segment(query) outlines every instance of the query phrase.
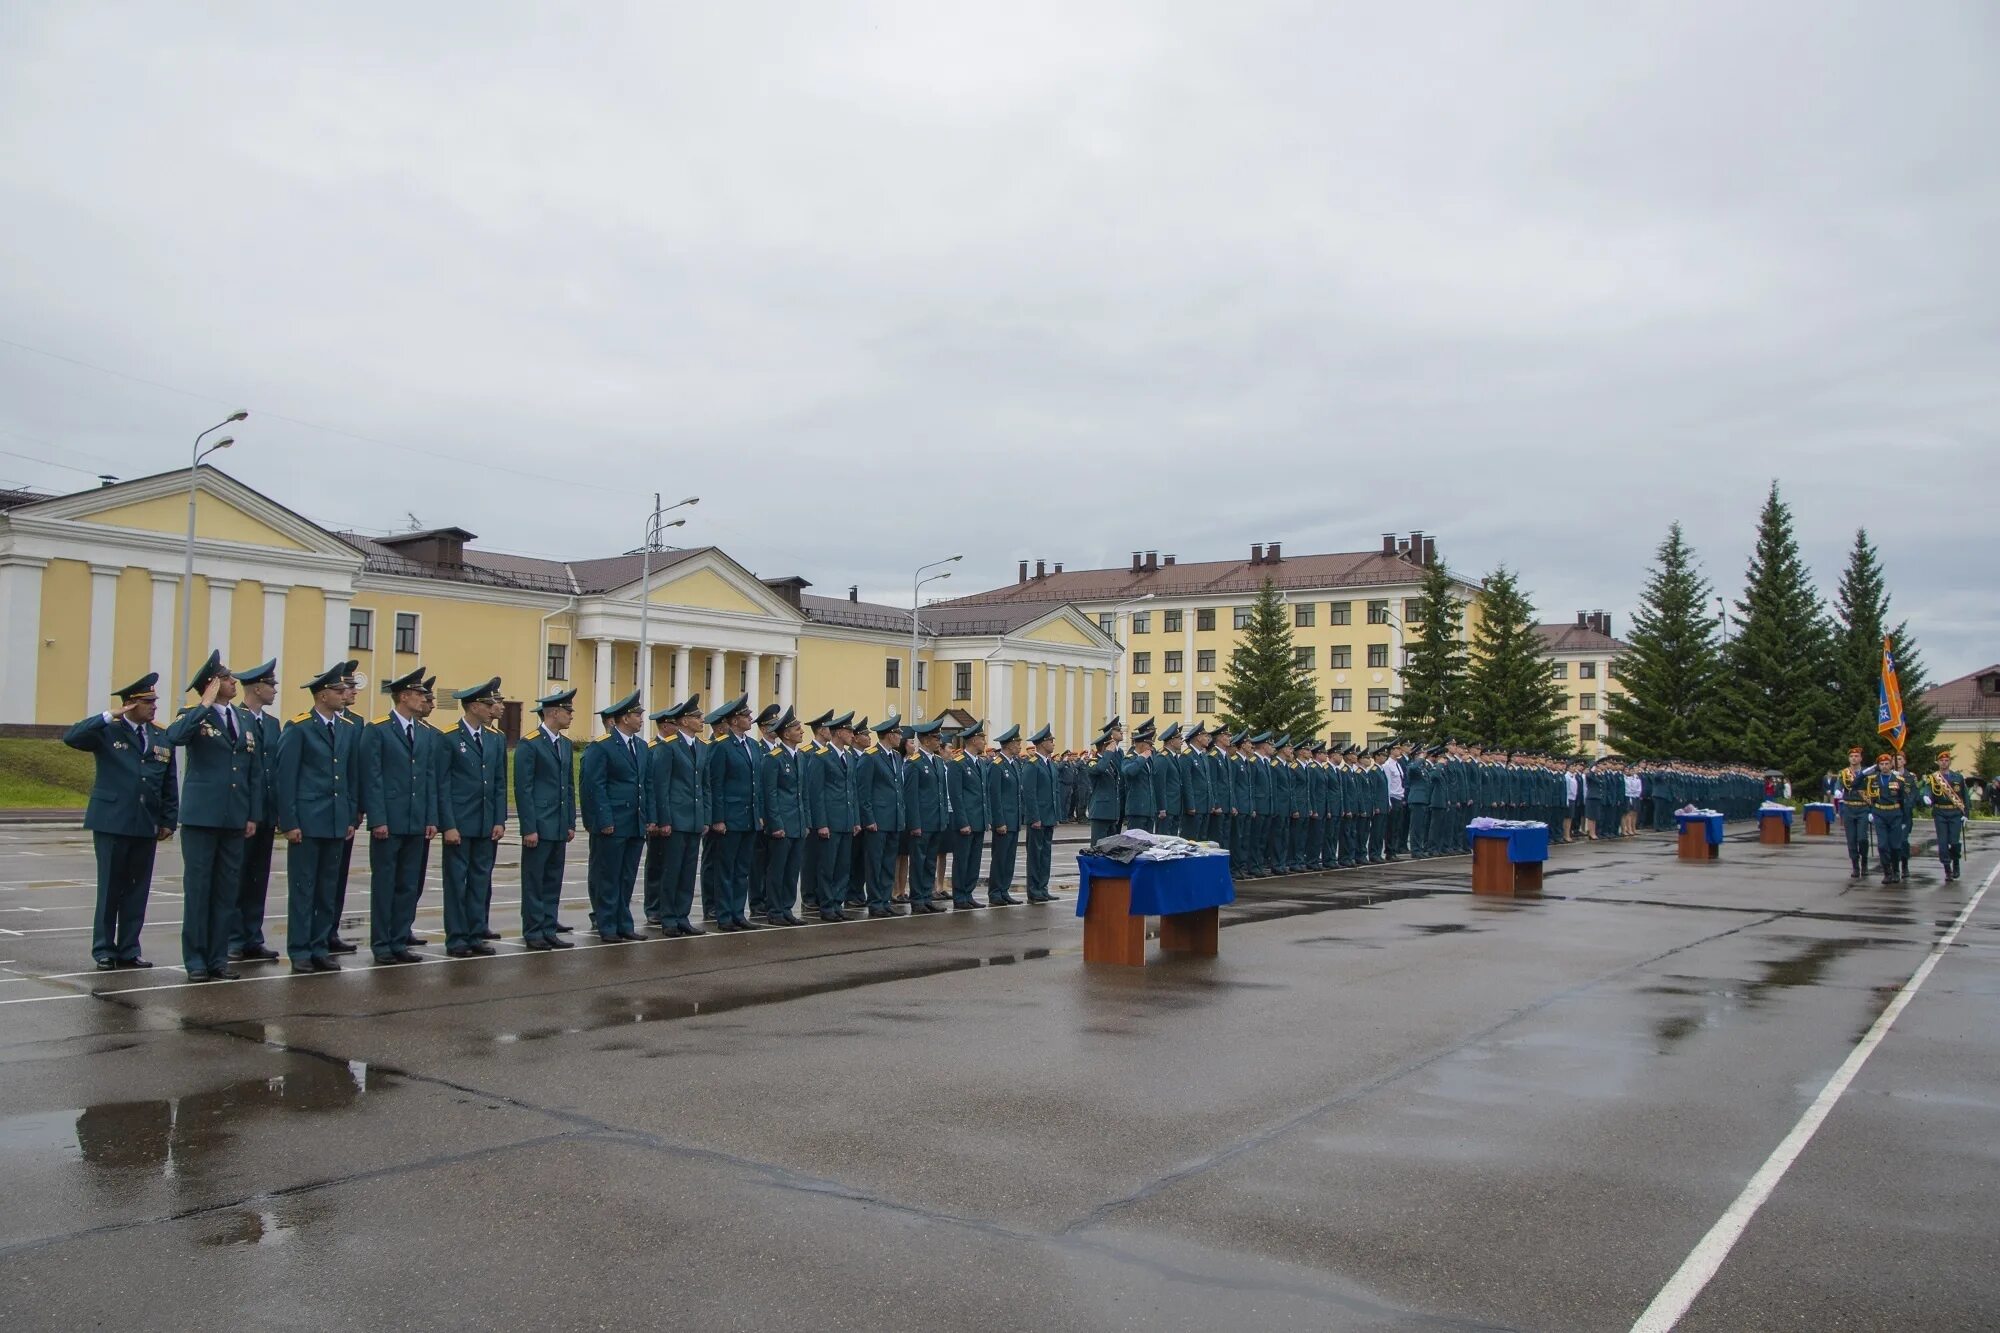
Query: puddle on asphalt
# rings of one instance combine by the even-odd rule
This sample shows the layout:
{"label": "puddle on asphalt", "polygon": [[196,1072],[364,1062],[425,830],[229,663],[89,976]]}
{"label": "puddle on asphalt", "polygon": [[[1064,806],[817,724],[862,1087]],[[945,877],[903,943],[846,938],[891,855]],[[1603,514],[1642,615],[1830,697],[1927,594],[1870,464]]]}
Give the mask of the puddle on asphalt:
{"label": "puddle on asphalt", "polygon": [[237,1209],[219,1214],[207,1220],[208,1230],[198,1238],[201,1245],[222,1248],[245,1246],[272,1247],[286,1244],[296,1236],[304,1225],[320,1214],[319,1202],[308,1196],[281,1200],[267,1207]]}
{"label": "puddle on asphalt", "polygon": [[1759,962],[1759,976],[1740,984],[1707,985],[1660,984],[1643,988],[1641,993],[1683,996],[1702,996],[1716,1002],[1699,1013],[1680,1013],[1664,1016],[1655,1022],[1654,1031],[1664,1048],[1679,1043],[1704,1027],[1716,1025],[1730,1010],[1758,1007],[1770,1001],[1774,991],[1813,987],[1824,983],[1829,967],[1847,954],[1870,947],[1900,945],[1903,941],[1866,937],[1837,937],[1807,941],[1793,955]]}
{"label": "puddle on asphalt", "polygon": [[1419,934],[1434,936],[1463,932],[1480,933],[1466,923],[1439,923],[1437,924],[1414,924],[1408,927]]}
{"label": "puddle on asphalt", "polygon": [[988,967],[1006,966],[1051,957],[1051,949],[1041,947],[979,957],[951,958],[869,971],[839,978],[751,988],[705,998],[676,995],[639,996],[608,994],[594,998],[590,1016],[580,1023],[497,1033],[491,1039],[495,1045],[513,1045],[634,1025],[676,1021],[697,1017],[708,1017],[744,1009],[790,1002],[822,995]]}
{"label": "puddle on asphalt", "polygon": [[1357,910],[1400,901],[1426,898],[1440,894],[1470,895],[1467,889],[1432,887],[1345,889],[1320,898],[1260,898],[1253,891],[1247,895],[1240,890],[1235,905],[1225,908],[1220,926],[1224,928],[1336,911]]}

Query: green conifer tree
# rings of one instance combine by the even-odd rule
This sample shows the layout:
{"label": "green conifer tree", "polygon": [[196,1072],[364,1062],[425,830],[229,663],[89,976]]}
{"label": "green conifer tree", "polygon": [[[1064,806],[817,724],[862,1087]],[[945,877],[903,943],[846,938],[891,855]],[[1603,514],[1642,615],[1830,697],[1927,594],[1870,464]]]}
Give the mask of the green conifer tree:
{"label": "green conifer tree", "polygon": [[1285,605],[1272,582],[1266,578],[1253,604],[1249,622],[1217,686],[1223,725],[1232,730],[1270,731],[1298,736],[1318,735],[1326,723],[1312,671],[1297,663],[1292,628]]}
{"label": "green conifer tree", "polygon": [[1826,751],[1829,763],[1841,763],[1849,746],[1859,744],[1871,757],[1885,740],[1877,731],[1883,636],[1887,633],[1894,641],[1907,730],[1903,746],[1913,769],[1928,773],[1934,765],[1933,745],[1941,720],[1922,701],[1927,682],[1921,654],[1905,622],[1891,626],[1888,621],[1890,597],[1883,567],[1865,529],[1858,529],[1835,599],[1833,631],[1837,674]]}
{"label": "green conifer tree", "polygon": [[1421,622],[1413,634],[1406,634],[1407,663],[1401,674],[1402,694],[1384,721],[1395,735],[1419,741],[1440,741],[1454,735],[1465,710],[1469,656],[1463,633],[1464,609],[1453,592],[1453,581],[1442,559],[1433,559],[1425,568],[1415,611]]}
{"label": "green conifer tree", "polygon": [[1502,565],[1487,577],[1477,603],[1479,611],[1467,681],[1467,708],[1464,729],[1474,743],[1490,748],[1523,751],[1564,752],[1570,748],[1567,725],[1560,712],[1565,694],[1554,678],[1534,621],[1534,607],[1512,571]]}
{"label": "green conifer tree", "polygon": [[1624,693],[1607,696],[1605,716],[1621,754],[1634,758],[1706,759],[1716,752],[1717,709],[1722,670],[1717,624],[1711,611],[1713,588],[1700,573],[1677,520],[1659,547],[1628,637],[1629,646],[1611,668]]}
{"label": "green conifer tree", "polygon": [[1794,535],[1791,513],[1774,480],[1760,515],[1755,547],[1747,569],[1745,592],[1738,602],[1736,627],[1725,648],[1724,735],[1722,750],[1731,757],[1781,770],[1798,788],[1821,776],[1828,762],[1825,746],[1832,718],[1835,671],[1831,660],[1829,624]]}

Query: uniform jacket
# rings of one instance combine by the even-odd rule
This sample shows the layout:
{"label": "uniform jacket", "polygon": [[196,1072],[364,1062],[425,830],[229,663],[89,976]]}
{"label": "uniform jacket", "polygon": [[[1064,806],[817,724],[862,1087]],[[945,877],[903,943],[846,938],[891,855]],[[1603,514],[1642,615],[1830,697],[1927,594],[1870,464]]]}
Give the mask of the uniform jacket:
{"label": "uniform jacket", "polygon": [[982,774],[985,788],[987,827],[997,830],[1003,827],[1011,831],[1019,829],[1023,821],[1018,761],[1010,759],[1003,753],[996,753]]}
{"label": "uniform jacket", "polygon": [[781,832],[788,838],[802,838],[806,830],[806,814],[803,767],[808,761],[803,752],[788,752],[782,744],[771,751],[758,772],[765,833],[769,835]]}
{"label": "uniform jacket", "polygon": [[1184,808],[1183,758],[1168,750],[1160,749],[1152,757],[1152,773],[1154,785],[1154,798],[1158,804],[1158,809],[1178,815]]}
{"label": "uniform jacket", "polygon": [[1154,775],[1155,757],[1133,753],[1127,756],[1120,765],[1126,817],[1152,819],[1164,808],[1160,804]]}
{"label": "uniform jacket", "polygon": [[710,823],[722,823],[728,833],[756,832],[759,818],[757,776],[761,744],[748,736],[741,738],[726,733],[722,738],[711,741],[702,760]]}
{"label": "uniform jacket", "polygon": [[714,821],[709,816],[702,761],[704,757],[698,742],[690,741],[685,734],[676,732],[659,739],[646,751],[647,766],[644,795],[645,823],[672,827],[676,834],[697,832]]}
{"label": "uniform jacket", "polygon": [[947,762],[948,797],[954,829],[968,827],[977,833],[987,827],[987,808],[985,794],[986,772],[979,759],[962,752]]}
{"label": "uniform jacket", "polygon": [[945,830],[949,814],[945,762],[941,757],[925,752],[908,763],[903,777],[904,795],[904,829],[931,835]]}
{"label": "uniform jacket", "polygon": [[1089,769],[1089,797],[1087,807],[1087,817],[1094,820],[1120,820],[1123,812],[1123,785],[1120,765],[1123,758],[1123,753],[1107,750],[1098,755],[1092,762]]}
{"label": "uniform jacket", "polygon": [[1029,753],[1020,762],[1021,819],[1025,826],[1040,822],[1046,828],[1052,828],[1062,822],[1063,810],[1055,762],[1036,753]]}
{"label": "uniform jacket", "polygon": [[577,799],[572,742],[563,734],[549,740],[539,727],[516,746],[514,753],[514,801],[523,837],[531,833],[544,840],[564,840],[577,825]]}
{"label": "uniform jacket", "polygon": [[475,738],[473,729],[461,720],[459,725],[441,734],[449,751],[444,780],[438,791],[439,829],[454,828],[463,836],[490,836],[492,827],[506,823],[509,808],[506,786],[506,744],[503,734],[492,728],[481,729]]}
{"label": "uniform jacket", "polygon": [[643,838],[643,798],[646,752],[635,740],[628,746],[624,733],[615,729],[590,744],[583,752],[580,767],[580,797],[585,827],[598,835],[608,827],[615,838]]}
{"label": "uniform jacket", "polygon": [[121,719],[108,722],[99,713],[74,724],[63,737],[65,745],[94,755],[96,770],[83,825],[92,831],[135,837],[155,838],[160,829],[174,830],[178,822],[177,762],[173,747],[166,741],[164,730],[150,723],[141,729]]}
{"label": "uniform jacket", "polygon": [[276,827],[281,831],[300,830],[306,838],[343,839],[358,823],[356,758],[360,728],[338,717],[329,726],[310,711],[293,719],[281,735],[277,757],[277,796]]}
{"label": "uniform jacket", "polygon": [[440,823],[434,757],[420,739],[421,726],[413,720],[407,742],[399,722],[393,714],[361,729],[359,739],[358,776],[360,803],[369,816],[370,827],[387,827],[388,833],[398,836],[421,834]]}
{"label": "uniform jacket", "polygon": [[861,755],[860,769],[857,778],[857,799],[860,823],[864,826],[872,824],[881,832],[901,831],[902,826],[903,770],[906,766],[901,756],[878,745],[871,745]]}
{"label": "uniform jacket", "polygon": [[[198,827],[241,830],[247,822],[265,819],[262,729],[247,714],[230,704],[196,705],[183,711],[166,731],[166,744],[186,749],[188,761],[180,801],[181,824]],[[234,725],[233,737],[224,720],[225,713]]]}
{"label": "uniform jacket", "polygon": [[831,747],[814,757],[806,773],[806,809],[808,826],[814,829],[826,828],[832,833],[849,833],[859,825],[857,790],[858,754],[851,749],[844,753],[837,748]]}

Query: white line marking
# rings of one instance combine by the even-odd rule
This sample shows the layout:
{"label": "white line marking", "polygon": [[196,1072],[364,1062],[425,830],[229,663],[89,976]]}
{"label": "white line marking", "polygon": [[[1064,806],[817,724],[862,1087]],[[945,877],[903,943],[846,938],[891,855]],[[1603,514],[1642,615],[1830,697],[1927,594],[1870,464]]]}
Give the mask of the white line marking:
{"label": "white line marking", "polygon": [[1748,1181],[1741,1193],[1698,1244],[1633,1325],[1631,1333],[1665,1333],[1674,1328],[1721,1267],[1747,1227],[1807,1145],[1856,1076],[1956,938],[2000,872],[1997,864],[1939,940],[1787,1135]]}

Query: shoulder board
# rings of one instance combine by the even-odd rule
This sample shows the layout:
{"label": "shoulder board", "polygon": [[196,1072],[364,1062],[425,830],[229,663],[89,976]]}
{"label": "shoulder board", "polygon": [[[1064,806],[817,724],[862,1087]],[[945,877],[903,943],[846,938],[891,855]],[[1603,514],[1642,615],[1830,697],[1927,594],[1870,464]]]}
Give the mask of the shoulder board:
{"label": "shoulder board", "polygon": [[339,721],[350,725],[354,724],[355,718],[346,714],[341,714],[338,719]]}
{"label": "shoulder board", "polygon": [[871,743],[866,749],[861,752],[865,755],[872,755],[879,752],[879,747]]}
{"label": "shoulder board", "polygon": [[484,728],[487,733],[497,735],[503,734],[498,727],[489,725]]}
{"label": "shoulder board", "polygon": [[301,723],[309,720],[312,716],[312,710],[309,709],[297,715],[290,720],[294,723]]}
{"label": "shoulder board", "polygon": [[416,723],[426,729],[436,731],[437,729],[433,724],[429,723],[427,719],[419,718]]}
{"label": "shoulder board", "polygon": [[383,716],[375,720],[375,725],[387,724],[390,721],[392,714],[384,714]]}

